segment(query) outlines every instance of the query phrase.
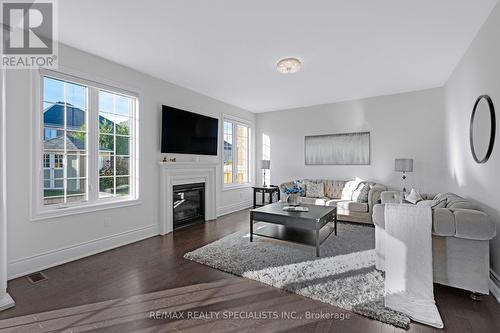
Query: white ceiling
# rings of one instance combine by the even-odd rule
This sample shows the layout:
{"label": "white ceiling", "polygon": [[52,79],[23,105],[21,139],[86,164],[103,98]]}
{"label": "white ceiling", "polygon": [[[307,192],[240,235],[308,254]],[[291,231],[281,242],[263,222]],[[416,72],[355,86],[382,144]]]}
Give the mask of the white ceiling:
{"label": "white ceiling", "polygon": [[[328,0],[324,1],[272,0],[139,0],[59,0],[60,39],[64,43],[253,112],[261,112],[425,89],[443,85],[481,27],[498,0]],[[293,75],[281,75],[275,69],[276,62],[282,57],[298,57],[303,63],[302,71]]]}

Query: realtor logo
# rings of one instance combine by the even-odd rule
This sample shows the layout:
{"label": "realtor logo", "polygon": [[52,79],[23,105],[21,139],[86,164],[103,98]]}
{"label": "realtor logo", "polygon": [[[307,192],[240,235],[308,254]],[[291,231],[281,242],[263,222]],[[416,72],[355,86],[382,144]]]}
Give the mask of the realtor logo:
{"label": "realtor logo", "polygon": [[2,17],[3,24],[2,31],[2,59],[1,63],[2,67],[11,68],[37,68],[41,67],[50,68],[56,67],[57,55],[56,57],[57,43],[55,40],[56,25],[55,18],[55,1],[51,0],[41,0],[32,2],[31,1],[1,1]]}

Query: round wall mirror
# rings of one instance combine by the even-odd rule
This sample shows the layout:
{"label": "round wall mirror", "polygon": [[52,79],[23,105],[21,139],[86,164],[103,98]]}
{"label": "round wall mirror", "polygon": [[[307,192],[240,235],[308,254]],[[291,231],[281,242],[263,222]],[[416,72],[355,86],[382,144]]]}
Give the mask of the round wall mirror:
{"label": "round wall mirror", "polygon": [[491,155],[494,145],[496,130],[496,119],[494,107],[492,100],[488,95],[482,95],[475,102],[470,121],[470,141],[471,149],[474,160],[478,163],[485,163]]}

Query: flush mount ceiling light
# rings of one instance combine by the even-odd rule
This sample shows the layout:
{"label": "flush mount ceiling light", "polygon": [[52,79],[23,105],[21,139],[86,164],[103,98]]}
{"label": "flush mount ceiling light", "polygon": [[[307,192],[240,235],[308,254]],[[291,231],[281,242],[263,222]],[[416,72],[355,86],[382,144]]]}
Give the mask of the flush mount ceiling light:
{"label": "flush mount ceiling light", "polygon": [[296,73],[300,70],[301,66],[301,63],[299,59],[295,58],[286,58],[278,61],[277,66],[277,71],[282,74],[292,74]]}

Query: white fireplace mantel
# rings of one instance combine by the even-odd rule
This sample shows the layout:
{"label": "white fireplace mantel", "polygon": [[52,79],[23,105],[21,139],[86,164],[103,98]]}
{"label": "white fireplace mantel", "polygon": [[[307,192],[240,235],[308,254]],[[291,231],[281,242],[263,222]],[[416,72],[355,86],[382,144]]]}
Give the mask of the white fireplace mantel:
{"label": "white fireplace mantel", "polygon": [[160,162],[160,212],[159,231],[162,236],[173,231],[173,186],[182,184],[205,183],[205,220],[212,220],[216,218],[216,171],[218,163],[179,162],[178,162]]}

